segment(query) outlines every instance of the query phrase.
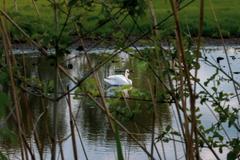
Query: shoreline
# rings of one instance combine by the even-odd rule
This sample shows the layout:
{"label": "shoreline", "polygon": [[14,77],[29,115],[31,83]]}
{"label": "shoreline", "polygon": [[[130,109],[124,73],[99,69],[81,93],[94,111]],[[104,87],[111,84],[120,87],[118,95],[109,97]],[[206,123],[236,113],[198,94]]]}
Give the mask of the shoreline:
{"label": "shoreline", "polygon": [[[84,40],[86,48],[86,49],[95,48],[104,48],[108,47],[109,48],[113,48],[114,46],[113,42],[110,39],[106,40],[107,43],[103,44],[99,44],[99,45],[95,47],[91,46],[101,40],[91,39],[86,39]],[[219,47],[223,46],[222,40],[221,39],[207,38],[203,37],[202,40],[201,46],[205,46],[206,47],[215,46]],[[31,44],[25,43],[12,43],[12,49],[15,50],[37,50],[37,48]],[[227,46],[240,46],[240,38],[227,38],[229,39],[224,39],[224,44]],[[68,48],[70,48],[75,49],[79,47],[79,43],[77,42],[75,43]],[[137,41],[136,46],[144,46],[148,44],[144,43],[138,42]],[[196,39],[198,38],[193,38],[193,44],[196,44]],[[168,44],[164,41],[160,43],[163,45]],[[1,47],[3,46],[1,45],[0,45]]]}
{"label": "shoreline", "polygon": [[[223,46],[222,39],[207,38],[203,38],[203,45],[210,46],[214,45],[217,46]],[[230,46],[239,46],[240,44],[240,38],[225,38],[227,39],[223,39],[225,44],[225,45]]]}

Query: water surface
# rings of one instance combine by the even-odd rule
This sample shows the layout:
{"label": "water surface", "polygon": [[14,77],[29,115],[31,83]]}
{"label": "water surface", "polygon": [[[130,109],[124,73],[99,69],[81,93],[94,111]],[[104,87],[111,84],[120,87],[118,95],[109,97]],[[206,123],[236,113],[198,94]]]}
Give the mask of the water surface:
{"label": "water surface", "polygon": [[[139,141],[143,144],[150,150],[152,135],[151,131],[153,126],[151,110],[153,106],[149,90],[151,85],[154,86],[155,79],[145,63],[122,52],[120,54],[102,67],[97,73],[104,90],[105,97],[115,97],[106,100],[109,108],[127,128],[131,133],[135,134]],[[105,115],[91,99],[83,93],[87,91],[94,95],[98,95],[94,77],[90,76],[80,87],[72,91],[70,96],[73,113],[76,118],[76,125],[75,132],[79,159],[86,159],[80,142],[82,142],[88,158],[90,160],[94,159],[103,160],[117,159],[115,139],[107,118]],[[38,153],[34,138],[33,129],[37,130],[38,135],[44,154],[44,159],[50,159],[50,142],[49,138],[53,133],[53,103],[49,101],[40,99],[39,92],[28,87],[29,91],[34,95],[28,96],[21,95],[21,99],[25,98],[29,99],[29,108],[22,108],[24,115],[23,114],[24,129],[26,130],[28,142],[35,148],[34,152]],[[26,54],[18,56],[20,62],[19,67],[23,66],[21,59],[24,59],[26,77],[31,77],[30,81],[34,80],[34,84],[40,80],[45,82],[46,92],[51,93],[51,86],[53,89],[53,81],[55,73],[54,65],[54,61],[51,57],[47,58],[41,58],[33,54]],[[73,154],[70,125],[70,119],[67,99],[63,98],[58,102],[57,115],[57,133],[63,149],[64,155],[69,159],[74,159]],[[202,48],[202,57],[200,61],[201,67],[198,73],[201,83],[207,80],[211,75],[215,73],[215,68],[208,65],[204,59],[207,58],[211,62],[229,73],[223,48],[211,47]],[[171,126],[177,130],[179,126],[176,120],[176,113],[175,106],[170,103],[157,103],[157,109],[156,120],[154,126],[155,137],[163,133],[167,126]],[[90,70],[86,57],[81,53],[74,51],[69,55],[59,58],[59,62],[67,69],[71,76],[78,80],[85,76]],[[148,159],[146,155],[136,143],[124,132],[120,129],[120,137],[122,144],[125,159],[136,160],[143,160]],[[103,78],[115,74],[122,74],[126,67],[133,71],[130,76],[133,82],[133,86],[128,88],[110,87],[104,83]],[[179,149],[175,151],[178,158],[184,156],[181,142],[170,143],[162,143],[158,142],[156,146],[162,158],[171,159],[175,159],[174,148],[174,144]],[[15,140],[6,135],[0,138],[1,143],[0,148],[13,159],[20,157],[19,147]],[[234,56],[235,58],[230,57],[230,61],[232,69],[235,73],[239,72],[238,62],[240,61],[239,51],[236,48],[228,47],[229,56]],[[204,125],[210,126],[217,121],[206,106],[201,106],[200,109],[203,115],[201,119]],[[111,50],[104,54],[96,50],[89,55],[93,67],[98,64],[111,55]],[[68,85],[69,89],[73,88],[76,84],[60,73],[61,81],[59,82],[58,95],[64,94]],[[232,84],[227,82],[227,77],[220,73],[219,78],[222,78],[223,83],[218,87],[226,92],[234,92]],[[212,157],[214,156],[206,149],[201,152],[203,157]],[[130,99],[120,99],[116,97],[122,97],[123,93],[121,92],[124,88]],[[238,134],[234,129],[229,130],[229,135],[234,137]],[[162,86],[157,84],[158,95],[164,90]],[[9,129],[14,129],[14,125],[10,121],[7,125]],[[235,97],[231,101],[231,105],[238,105]],[[239,74],[233,74],[236,81],[240,80]],[[225,57],[220,63],[217,63],[217,57]],[[60,157],[60,146],[57,147],[58,155]],[[220,156],[225,158],[226,152]],[[95,96],[96,100],[99,101],[99,97]],[[158,157],[155,151],[153,156]],[[209,87],[210,91],[214,82]],[[196,87],[200,91],[201,87]],[[132,114],[125,114],[130,112]]]}

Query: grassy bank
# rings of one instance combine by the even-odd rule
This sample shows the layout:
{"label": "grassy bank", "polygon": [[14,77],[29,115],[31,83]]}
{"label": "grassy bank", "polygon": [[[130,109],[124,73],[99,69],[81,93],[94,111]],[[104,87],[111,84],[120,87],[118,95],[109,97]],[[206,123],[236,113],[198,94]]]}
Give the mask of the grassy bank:
{"label": "grassy bank", "polygon": [[[67,26],[68,34],[72,35],[77,32],[73,29],[77,27],[82,29],[81,31],[91,37],[95,37],[98,35],[109,37],[118,36],[119,31],[136,35],[146,31],[151,27],[151,20],[148,9],[139,17],[135,17],[127,16],[126,11],[118,15],[118,19],[107,21],[108,14],[100,4],[93,4],[92,6],[83,8],[81,6],[73,8],[72,13],[73,13]],[[6,5],[7,11],[16,22],[29,34],[34,38],[44,42],[55,34],[54,23],[53,10],[49,1],[45,0],[41,0],[35,1],[37,8],[33,5],[32,0],[21,0],[17,2],[17,11],[12,1],[8,1]],[[240,35],[240,20],[239,4],[238,0],[212,0],[213,7],[223,34],[224,38],[239,37]],[[188,35],[196,36],[198,31],[199,3],[200,2],[196,1],[181,11],[181,26],[185,34]],[[219,34],[217,28],[217,24],[215,21],[209,1],[205,1],[205,12],[204,31],[203,35],[206,37],[219,38]],[[169,1],[159,1],[155,0],[154,5],[157,16],[159,22],[171,13]],[[174,26],[171,18],[160,26],[160,31],[161,37],[171,36],[174,32]],[[16,40],[23,40],[24,38],[13,26],[10,29],[12,37]],[[63,25],[66,18],[66,14],[61,13],[60,23]],[[110,11],[113,16],[120,10],[116,8]],[[64,2],[63,0],[62,10],[66,12],[68,7],[64,7]],[[115,23],[118,23],[117,28]],[[188,0],[183,3],[189,2]],[[1,3],[1,8],[3,7]]]}

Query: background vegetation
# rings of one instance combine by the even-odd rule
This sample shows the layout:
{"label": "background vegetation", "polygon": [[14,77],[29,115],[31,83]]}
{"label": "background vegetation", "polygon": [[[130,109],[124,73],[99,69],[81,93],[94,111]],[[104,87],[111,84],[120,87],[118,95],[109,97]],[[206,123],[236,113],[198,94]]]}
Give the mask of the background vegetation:
{"label": "background vegetation", "polygon": [[[17,3],[17,12],[16,10],[13,1],[7,1],[6,6],[9,14],[14,17],[14,20],[29,34],[36,39],[41,35],[41,37],[50,35],[54,33],[53,26],[53,12],[50,7],[51,3],[47,0],[35,1],[36,6],[34,6],[31,0],[22,0]],[[96,29],[96,26],[105,22],[107,16],[111,13],[117,12],[121,5],[115,5],[111,6],[111,9],[107,10],[96,1],[93,2],[89,1],[84,1],[85,8],[80,6],[84,4],[79,4],[79,7],[73,8],[73,14],[70,18],[75,21],[84,28],[83,32],[94,37],[100,36],[113,37],[112,32],[114,29],[114,24],[109,23]],[[221,27],[224,38],[240,37],[240,22],[236,20],[240,18],[240,14],[238,11],[238,0],[213,0],[214,8],[216,15],[218,18],[218,22]],[[140,17],[125,14],[119,15],[118,19],[122,19],[126,18],[122,24],[123,29],[128,32],[130,29],[133,34],[137,35],[150,29],[151,27],[151,19],[148,13],[148,9],[143,10],[141,7],[137,13]],[[180,13],[180,23],[184,34],[196,37],[198,33],[199,4],[196,0]],[[207,37],[216,38],[220,38],[209,1],[206,1],[204,11],[204,25],[203,36]],[[156,12],[157,22],[162,21],[165,17],[171,13],[171,9],[169,1],[165,0],[159,1],[154,0],[153,5]],[[170,36],[174,34],[174,24],[171,18],[166,23],[159,28],[162,37]],[[24,40],[24,38],[17,32],[15,28],[11,28],[10,31],[14,37],[15,40]],[[60,18],[61,23],[63,23],[66,15],[62,14]],[[59,4],[67,4],[67,1],[60,1]],[[68,31],[73,35],[77,33],[73,30]],[[147,4],[142,3],[142,8],[146,8]],[[69,29],[72,24],[68,24]],[[139,25],[137,27],[135,23]]]}

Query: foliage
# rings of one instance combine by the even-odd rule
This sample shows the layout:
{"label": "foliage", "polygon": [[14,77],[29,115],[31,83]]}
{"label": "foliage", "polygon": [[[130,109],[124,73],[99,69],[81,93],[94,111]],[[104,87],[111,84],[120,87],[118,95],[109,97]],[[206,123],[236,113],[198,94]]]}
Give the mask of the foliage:
{"label": "foliage", "polygon": [[4,93],[0,91],[0,117],[4,116],[6,111],[6,107],[9,103],[9,97]]}
{"label": "foliage", "polygon": [[99,94],[98,89],[97,91],[96,80],[93,78],[95,77],[91,77],[86,80],[84,82],[76,91],[75,93],[79,94],[84,93],[89,93],[94,96],[98,96]]}
{"label": "foliage", "polygon": [[145,10],[145,7],[146,5],[144,0],[113,0],[113,2],[120,5],[120,8],[123,8],[127,10],[129,14],[129,15],[134,16],[143,15]]}
{"label": "foliage", "polygon": [[7,70],[2,69],[1,71],[0,69],[0,84],[5,84],[6,83],[8,79],[8,75]]}
{"label": "foliage", "polygon": [[11,130],[10,128],[4,127],[5,128],[1,128],[0,131],[1,131],[0,134],[1,138],[5,141],[2,141],[2,144],[11,144],[15,145],[19,143],[18,142],[17,136],[15,132],[16,131]]}
{"label": "foliage", "polygon": [[8,160],[8,159],[4,154],[0,152],[0,160]]}
{"label": "foliage", "polygon": [[237,139],[233,139],[230,143],[231,148],[232,146],[232,150],[228,153],[227,158],[227,160],[236,160],[234,159],[239,158],[238,155],[239,157],[240,147],[240,139],[239,138]]}
{"label": "foliage", "polygon": [[226,130],[230,129],[231,130],[239,130],[240,129],[238,124],[237,124],[239,120],[239,114],[240,110],[238,107],[232,106],[230,103],[234,94],[230,92],[230,93],[224,91],[220,89],[220,86],[226,82],[221,80],[220,70],[216,69],[215,73],[214,73],[203,83],[205,87],[209,88],[208,90],[202,91],[199,92],[200,102],[202,105],[206,104],[210,106],[214,111],[214,113],[216,113],[218,118],[217,122],[208,128],[203,127],[199,127],[202,129],[205,128],[203,132],[208,139],[207,138],[209,144],[214,147],[219,149],[220,154],[221,153],[223,152],[223,148],[227,148],[230,150],[227,156],[227,159],[236,159],[238,155],[239,151],[239,147],[238,144],[239,138],[235,137],[228,139],[224,133],[224,131],[227,135]]}
{"label": "foliage", "polygon": [[2,91],[3,86],[8,85],[7,83],[8,81],[8,74],[6,69],[4,68],[0,68],[0,118],[4,116],[5,114],[7,105],[9,105],[10,100],[8,95]]}
{"label": "foliage", "polygon": [[[137,27],[131,18],[127,18],[121,25],[124,31],[128,32],[130,26],[134,26],[131,32],[137,34],[141,33],[148,30],[150,26],[150,22],[146,11],[147,5],[145,0],[108,0],[103,3],[92,0],[69,0],[67,7],[74,7],[73,14],[71,21],[67,26],[68,30],[71,31],[69,35],[76,34],[76,31],[71,29],[73,22],[77,22],[77,24],[87,35],[94,33],[94,35],[92,36],[105,35],[111,36],[111,29],[116,26],[109,22],[109,15],[114,15],[117,9],[125,9],[128,15],[137,17],[141,14],[141,18],[137,18],[136,21],[139,27]],[[49,4],[46,0],[42,1],[36,1],[40,12],[40,16],[37,16],[32,5],[25,0],[19,4],[19,12],[14,11],[12,1],[9,2],[9,13],[20,26],[35,39],[39,39],[47,46],[52,39],[50,35],[54,34],[53,14]],[[214,5],[224,37],[235,37],[239,35],[239,22],[235,20],[240,16],[237,6],[237,0],[226,0],[220,1],[213,0]],[[193,37],[198,35],[198,14],[199,4],[195,1],[191,6],[187,7],[181,14],[181,24],[184,33],[193,35]],[[206,2],[205,9],[205,20],[203,34],[206,37],[218,38],[219,34],[216,28],[216,24],[214,22],[212,12],[208,2]],[[169,14],[171,9],[168,1],[153,1],[157,13],[158,21],[160,21]],[[174,24],[169,20],[160,27],[160,32],[163,37],[171,37],[174,33]],[[14,39],[23,41],[27,40],[13,27],[11,27],[11,32]],[[66,3],[60,3],[59,6],[66,12]],[[61,13],[60,20],[62,25],[64,22],[65,14]],[[101,27],[97,28],[94,27],[101,23]],[[117,18],[123,18],[124,13]]]}
{"label": "foliage", "polygon": [[168,142],[172,140],[173,138],[171,137],[175,136],[179,138],[181,137],[181,135],[178,131],[174,130],[171,126],[166,126],[163,131],[162,131],[160,135],[159,134],[157,138],[156,136],[156,141],[159,142],[159,141]]}

